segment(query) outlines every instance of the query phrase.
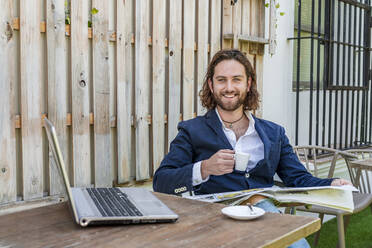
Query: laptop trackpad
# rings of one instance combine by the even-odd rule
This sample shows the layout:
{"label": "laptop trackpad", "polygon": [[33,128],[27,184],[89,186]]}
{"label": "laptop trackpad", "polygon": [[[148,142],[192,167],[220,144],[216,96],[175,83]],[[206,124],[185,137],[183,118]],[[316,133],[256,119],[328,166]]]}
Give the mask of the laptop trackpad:
{"label": "laptop trackpad", "polygon": [[167,207],[163,206],[165,205],[158,201],[139,201],[140,205],[141,206],[138,206],[144,214],[151,215],[160,215],[169,214]]}
{"label": "laptop trackpad", "polygon": [[157,215],[172,214],[171,210],[163,203],[150,192],[147,190],[139,188],[125,188],[123,191],[135,202],[136,206],[143,214],[148,215]]}

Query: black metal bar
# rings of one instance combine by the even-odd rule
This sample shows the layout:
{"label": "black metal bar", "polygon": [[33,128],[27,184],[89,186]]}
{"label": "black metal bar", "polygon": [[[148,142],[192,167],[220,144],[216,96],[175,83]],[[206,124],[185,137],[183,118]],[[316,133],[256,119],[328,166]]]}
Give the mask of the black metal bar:
{"label": "black metal bar", "polygon": [[[296,89],[296,114],[295,141],[295,145],[298,145],[298,136],[299,116],[299,92],[300,72],[300,46],[301,40],[299,39],[297,43],[297,67]],[[301,0],[298,0],[298,23],[297,36],[300,37],[301,37],[301,10],[302,6],[301,4]]]}
{"label": "black metal bar", "polygon": [[[362,106],[361,127],[361,141],[365,143],[366,143],[366,134],[367,108],[366,104],[367,104],[366,90],[363,90],[362,95]],[[364,46],[369,46],[370,44],[370,27],[369,23],[371,12],[370,8],[365,11],[364,22]],[[368,86],[369,78],[369,72],[370,58],[369,51],[364,51],[364,59],[363,63],[364,67],[363,72],[363,86]]]}
{"label": "black metal bar", "polygon": [[367,118],[367,120],[369,119],[369,128],[367,128],[367,131],[369,135],[368,134],[368,138],[367,143],[370,144],[372,143],[371,137],[372,135],[372,88],[371,83],[370,81],[369,94],[370,92],[369,101],[370,99],[369,104],[369,118]]}
{"label": "black metal bar", "polygon": [[[319,119],[320,110],[319,112],[320,91],[320,42],[318,39],[317,46],[317,69],[316,88],[316,137],[315,144],[319,146],[319,124],[320,126]],[[318,21],[317,23],[318,27],[317,32],[318,38],[321,34],[321,12],[322,0],[318,0]],[[323,112],[325,112],[325,108],[324,106],[325,102],[323,102]],[[324,126],[322,126],[322,130],[324,130]]]}
{"label": "black metal bar", "polygon": [[[322,84],[323,92],[323,103],[322,128],[322,146],[325,146],[325,142],[326,120],[326,91],[328,83],[327,83],[329,75],[328,71],[329,49],[329,43],[325,41],[324,45],[324,49],[323,68],[324,66],[323,73],[323,86]],[[325,0],[324,13],[324,29],[325,33],[324,37],[329,39],[330,19],[331,15],[329,11],[329,1]]]}
{"label": "black metal bar", "polygon": [[369,106],[370,110],[369,117],[369,135],[368,144],[372,144],[372,137],[371,139],[372,135],[372,85],[370,84],[371,85],[369,90],[370,94],[370,101]]}
{"label": "black metal bar", "polygon": [[[334,125],[334,135],[333,139],[334,145],[333,143],[333,148],[337,149],[337,136],[338,110],[337,112],[338,106],[338,90],[336,90],[335,93],[335,98]],[[339,74],[340,74],[339,70],[340,70],[338,61],[340,61],[340,46],[341,45],[337,44],[337,48],[336,71],[336,85],[339,85]],[[340,36],[341,30],[340,31],[341,9],[341,5],[339,0],[338,3],[338,8],[337,13],[338,11],[337,22],[337,40],[340,40]]]}
{"label": "black metal bar", "polygon": [[[360,134],[360,140],[361,144],[363,144],[365,140],[364,133],[365,123],[365,91],[362,91],[361,112]],[[370,29],[369,28],[369,25],[367,25],[367,12],[365,9],[363,19],[364,17],[363,28],[363,44],[366,44],[366,36],[367,32],[366,28]],[[364,86],[366,82],[366,71],[367,73],[366,66],[366,53],[364,49],[363,52],[363,67],[362,71],[363,71],[362,81],[362,85]]]}
{"label": "black metal bar", "polygon": [[[356,122],[355,135],[355,139],[354,144],[356,145],[360,141],[359,138],[359,131],[358,133],[359,125],[359,105],[360,99],[359,101],[360,95],[359,91],[356,91]],[[359,11],[359,27],[358,40],[358,44],[361,45],[361,41],[362,25],[362,16],[364,12],[364,10],[360,8]],[[358,52],[358,81],[357,85],[360,86],[361,76],[361,59],[360,52]]]}
{"label": "black metal bar", "polygon": [[[372,137],[372,91],[371,72],[371,65],[369,65],[368,81],[367,86],[369,83],[370,98],[369,109],[370,107],[369,120],[369,137],[368,144],[372,144],[371,135]],[[367,46],[371,46],[371,38],[370,40],[371,34],[372,19],[371,14],[371,9],[369,9],[369,15],[368,13],[369,19],[369,26],[368,33],[369,45]],[[369,6],[371,6],[371,1],[369,0],[368,3]],[[368,61],[370,64],[370,59]],[[367,55],[370,56],[370,54]]]}
{"label": "black metal bar", "polygon": [[[324,75],[325,75],[324,79],[325,81],[323,85],[323,93],[324,91],[323,101],[326,102],[326,91],[331,84],[333,80],[333,66],[333,44],[329,42],[325,42],[325,52]],[[332,0],[331,6],[329,1],[325,1],[325,26],[324,28],[325,32],[325,36],[328,40],[333,39],[334,33],[334,10],[335,0]],[[329,91],[328,126],[328,147],[331,147],[331,138],[332,130],[331,132],[332,120],[332,88]],[[322,120],[325,121],[325,118]],[[325,113],[324,116],[325,117]]]}
{"label": "black metal bar", "polygon": [[360,86],[345,86],[339,85],[341,86],[329,86],[328,89],[337,90],[365,90],[369,87],[362,86],[364,87]]}
{"label": "black metal bar", "polygon": [[364,49],[372,50],[372,48],[368,47],[355,45],[351,43],[339,41],[332,41],[332,40],[329,42],[338,44],[342,45],[354,47]]}
{"label": "black metal bar", "polygon": [[[350,138],[350,142],[349,146],[352,147],[353,145],[354,120],[355,120],[354,116],[354,112],[355,94],[355,90],[352,90],[351,93],[352,97],[351,104],[351,117]],[[353,70],[352,68],[353,73],[352,86],[355,86],[356,74],[356,50],[354,46],[353,49]],[[357,23],[357,9],[358,8],[354,7],[354,25],[356,28]],[[356,29],[355,27],[353,32],[354,32],[353,43],[356,44],[356,35],[357,31]]]}
{"label": "black metal bar", "polygon": [[[344,106],[344,90],[341,90],[340,95],[340,122],[339,120],[340,125],[339,126],[340,130],[339,135],[339,149],[342,149],[343,130]],[[342,38],[344,42],[346,42],[346,38],[347,22],[346,23],[347,17],[347,6],[344,2],[343,9],[343,25]],[[346,53],[346,47],[344,44],[342,47],[342,72],[341,70],[342,78],[342,85],[345,86],[345,69],[346,61],[345,63]]]}
{"label": "black metal bar", "polygon": [[[372,92],[371,77],[371,73],[370,75],[371,69],[370,53],[368,50],[368,74],[367,72],[368,78],[366,83],[368,87],[369,84],[370,86],[369,90],[370,92],[370,100],[369,107],[370,111],[369,115],[369,138],[367,142],[367,143],[371,144],[371,140],[372,124]],[[372,23],[371,14],[371,8],[367,10],[368,24],[368,28],[367,30],[368,44],[367,44],[370,48],[371,44],[371,27]],[[368,5],[371,6],[371,0],[368,0]],[[368,119],[368,118],[366,118],[366,123]],[[368,92],[367,90],[366,94],[366,96]],[[367,129],[367,124],[366,127]],[[366,133],[367,135],[367,130]]]}
{"label": "black metal bar", "polygon": [[[372,92],[371,73],[371,65],[370,63],[369,65],[369,71],[368,76],[369,74],[367,86],[369,84],[370,97],[369,110],[370,108],[369,117],[369,135],[368,144],[371,144],[372,142],[371,138],[372,134],[371,135],[372,131]],[[369,42],[369,46],[371,46],[371,38],[370,40],[371,34],[371,29],[372,21],[371,14],[371,10],[370,8],[369,18],[369,27],[368,32]],[[369,0],[367,4],[371,6],[371,1]],[[370,58],[368,61],[370,62]],[[370,52],[369,55],[370,57]],[[367,119],[368,121],[368,118]]]}
{"label": "black metal bar", "polygon": [[[370,81],[369,85],[370,85],[369,89],[370,93],[370,101],[369,106],[370,110],[369,119],[369,138],[368,143],[371,144],[372,142],[372,138],[371,140],[372,134],[372,82]],[[372,78],[368,79],[371,80],[371,79]]]}
{"label": "black metal bar", "polygon": [[[313,60],[314,52],[314,39],[311,39],[310,42],[310,68],[310,94],[309,113],[309,145],[312,145],[312,141],[313,117],[313,68],[314,58]],[[312,0],[311,4],[311,36],[315,35],[314,34],[314,12],[315,8],[314,6],[315,2],[316,1]]]}
{"label": "black metal bar", "polygon": [[293,37],[287,38],[287,40],[291,40],[306,39],[313,39],[318,40],[322,42],[328,42],[343,45],[349,46],[362,49],[367,49],[371,51],[372,49],[371,47],[366,47],[362,45],[358,45],[351,43],[344,42],[335,40],[331,40],[316,36],[302,36],[300,37]]}
{"label": "black metal bar", "polygon": [[[348,146],[348,141],[349,123],[349,119],[350,91],[346,91],[347,97],[346,103],[346,107],[345,132],[345,140],[343,148],[349,147]],[[348,80],[348,84],[346,85],[350,86],[351,78],[351,72],[352,74],[351,65],[351,48],[349,45],[348,50],[348,68],[347,72]],[[351,38],[352,28],[352,5],[349,5],[349,16],[348,35],[349,33],[348,39],[349,43],[352,43]],[[356,7],[354,6],[353,6],[354,9]],[[354,25],[355,27],[355,22]]]}

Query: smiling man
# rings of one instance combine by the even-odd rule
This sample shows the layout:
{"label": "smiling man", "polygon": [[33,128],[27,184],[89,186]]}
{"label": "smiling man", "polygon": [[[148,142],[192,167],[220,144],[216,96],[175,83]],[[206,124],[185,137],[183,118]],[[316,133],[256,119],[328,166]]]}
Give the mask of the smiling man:
{"label": "smiling man", "polygon": [[[155,191],[172,194],[177,194],[192,191],[196,194],[207,194],[267,187],[273,186],[274,182],[273,177],[276,172],[287,187],[301,187],[351,184],[350,182],[342,179],[322,179],[314,177],[308,172],[300,162],[294,152],[285,133],[284,128],[272,122],[257,118],[249,111],[258,109],[259,103],[259,95],[257,91],[254,69],[244,54],[238,50],[221,50],[214,55],[208,67],[200,97],[202,104],[209,111],[204,115],[179,123],[178,127],[179,133],[170,145],[170,150],[161,163],[154,176],[153,185]],[[270,200],[257,196],[250,198],[251,203],[270,212],[275,212],[279,211]],[[244,170],[234,170],[234,153],[250,154]],[[309,247],[306,240],[302,239],[289,247]]]}

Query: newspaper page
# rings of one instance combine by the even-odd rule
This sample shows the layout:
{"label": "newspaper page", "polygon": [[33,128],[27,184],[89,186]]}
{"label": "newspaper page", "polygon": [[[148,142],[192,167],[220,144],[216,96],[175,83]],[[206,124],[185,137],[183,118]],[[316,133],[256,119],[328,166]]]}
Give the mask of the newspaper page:
{"label": "newspaper page", "polygon": [[238,199],[243,197],[252,195],[265,191],[265,187],[260,189],[251,189],[239,191],[227,192],[210,194],[206,194],[189,196],[190,195],[182,196],[185,198],[207,202],[215,203],[218,202],[225,202],[225,201]]}
{"label": "newspaper page", "polygon": [[351,213],[354,209],[354,205],[352,191],[359,191],[353,186],[346,185],[344,186],[330,186],[308,187],[302,187],[294,188],[290,187],[284,188],[276,187],[244,190],[240,191],[211,194],[188,196],[186,198],[208,202],[221,202],[233,205],[238,205],[248,199],[253,195],[258,194],[271,198],[281,203],[300,203],[314,205],[318,205],[343,210]]}

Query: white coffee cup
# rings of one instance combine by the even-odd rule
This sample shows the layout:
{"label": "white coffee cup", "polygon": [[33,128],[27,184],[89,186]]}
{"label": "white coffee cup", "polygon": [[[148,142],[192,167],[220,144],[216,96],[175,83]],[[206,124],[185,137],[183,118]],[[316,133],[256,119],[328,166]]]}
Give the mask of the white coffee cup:
{"label": "white coffee cup", "polygon": [[250,156],[250,154],[241,152],[235,152],[234,158],[235,160],[235,170],[241,171],[245,171],[247,167]]}

